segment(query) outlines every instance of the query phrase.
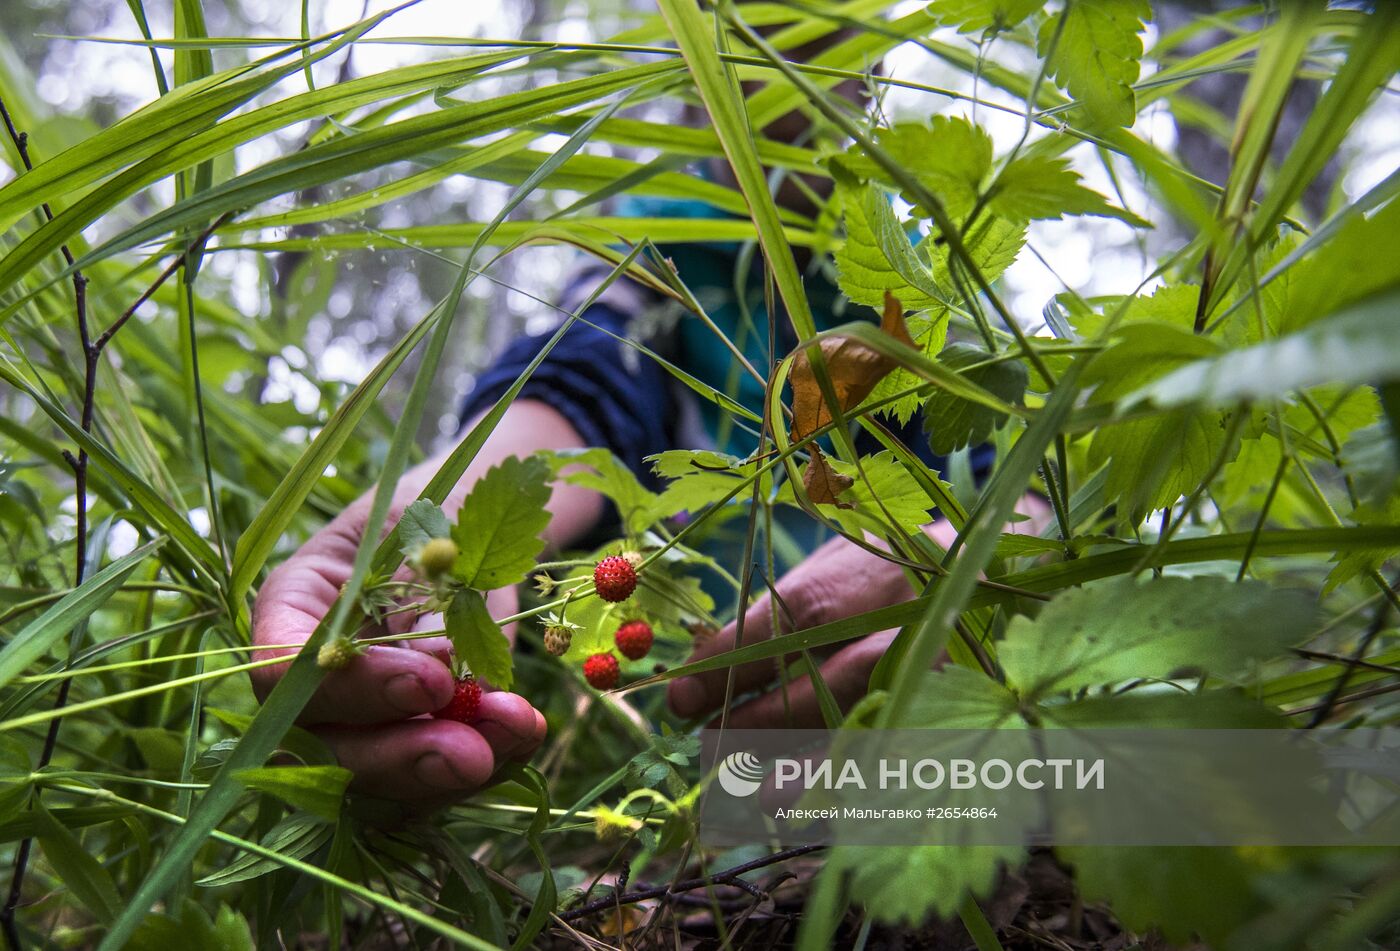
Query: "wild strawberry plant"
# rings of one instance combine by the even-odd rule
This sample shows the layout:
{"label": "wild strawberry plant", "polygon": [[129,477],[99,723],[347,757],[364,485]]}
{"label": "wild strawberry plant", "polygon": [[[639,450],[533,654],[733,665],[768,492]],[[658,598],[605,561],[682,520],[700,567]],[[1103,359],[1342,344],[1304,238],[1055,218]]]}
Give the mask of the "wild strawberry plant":
{"label": "wild strawberry plant", "polygon": [[[990,922],[983,906],[1009,872],[1052,862],[1067,883],[1066,923],[1088,907],[1113,929],[1228,947],[1384,947],[1395,941],[1400,864],[1391,852],[1306,850],[923,848],[709,854],[694,843],[697,738],[664,708],[663,682],[758,661],[824,690],[817,658],[868,635],[897,629],[854,709],[822,703],[830,726],[1306,727],[1394,724],[1400,531],[1399,179],[1366,138],[1394,119],[1400,7],[1291,3],[1168,24],[1146,0],[860,0],[774,4],[662,0],[616,35],[590,45],[428,36],[415,63],[357,76],[334,65],[393,21],[397,8],[294,40],[209,36],[198,0],[177,3],[172,36],[153,34],[137,0],[129,41],[153,52],[152,99],[106,125],[53,121],[28,78],[0,57],[6,175],[0,194],[0,821],[9,889],[0,922],[12,944],[80,946],[363,946],[382,933],[481,948],[557,940],[642,945],[686,927],[745,945],[792,939],[748,912],[770,899],[794,914],[803,947],[841,946],[955,915],[983,951],[1027,933],[1029,914]],[[682,445],[650,457],[650,483],[602,448],[536,453],[489,468],[452,507],[444,504],[539,362],[460,438],[419,497],[391,519],[391,500],[457,350],[500,322],[474,308],[479,280],[541,244],[565,244],[606,266],[598,288],[633,282],[735,355],[728,380],[700,380],[667,358],[647,314],[624,345],[757,448],[746,456]],[[445,716],[472,721],[486,687],[520,691],[550,720],[546,747],[471,801],[409,818],[351,791],[352,775],[296,720],[321,683],[371,648],[446,635],[459,683]],[[862,544],[901,567],[916,597],[687,663],[802,554],[793,519]],[[309,328],[355,262],[386,251],[433,268],[439,296],[353,387],[318,380]],[[251,644],[251,605],[272,568],[364,492],[369,520],[334,606],[293,659]],[[717,326],[672,245],[734,246],[760,273],[756,298],[796,342],[756,365]],[[1056,221],[1117,236],[1138,258],[1103,254],[1091,287],[1062,284],[1029,307],[1008,272],[1044,255]],[[616,514],[616,532],[590,551],[545,551],[552,485],[601,492]],[[499,214],[439,216],[438,187],[455,176],[512,186]],[[1227,160],[1197,168],[1153,133],[1162,122],[1215,139]],[[616,215],[609,204],[626,195],[705,202],[713,215]],[[269,266],[259,307],[239,304],[223,260]],[[1217,109],[1195,97],[1197,80],[1244,76],[1238,102]],[[914,50],[940,63],[943,85],[877,66]],[[1028,492],[1050,503],[1044,530],[1008,532]],[[295,360],[311,404],[278,398],[269,382]],[[772,896],[750,879],[785,862],[800,883]],[[261,704],[244,676],[274,664],[287,672]],[[938,469],[896,427],[918,416]],[[519,587],[518,610],[493,612],[487,593]],[[682,897],[710,887],[708,926]],[[796,109],[806,130],[794,138],[775,131]],[[811,291],[823,280],[840,288],[835,305]]]}

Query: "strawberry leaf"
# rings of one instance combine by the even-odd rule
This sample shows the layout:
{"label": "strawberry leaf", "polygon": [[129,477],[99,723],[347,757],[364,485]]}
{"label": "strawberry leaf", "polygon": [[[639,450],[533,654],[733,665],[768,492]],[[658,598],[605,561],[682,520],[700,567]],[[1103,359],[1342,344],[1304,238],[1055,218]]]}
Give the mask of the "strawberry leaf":
{"label": "strawberry leaf", "polygon": [[[949,394],[943,390],[938,390],[924,403],[924,426],[933,452],[945,456],[962,447],[979,443],[987,439],[995,429],[1004,424],[1007,418],[1004,414]],[[992,356],[988,352],[965,344],[956,343],[949,346],[940,356],[940,360],[954,370],[964,370],[965,377],[1012,404],[1020,402],[1028,383],[1028,374],[1024,365],[1013,360],[989,364],[969,370],[964,369],[986,361]]]}
{"label": "strawberry leaf", "polygon": [[542,459],[532,457],[525,459],[509,458],[491,469],[476,484],[464,502],[451,533],[460,550],[453,574],[468,588],[488,590],[519,583],[534,566],[544,546],[540,534],[548,525],[550,516],[545,506],[550,496],[549,467]]}
{"label": "strawberry leaf", "polygon": [[1043,7],[1043,0],[942,0],[929,6],[928,11],[942,25],[957,27],[959,33],[966,34],[983,31],[1003,32],[1012,28]]}
{"label": "strawberry leaf", "polygon": [[406,557],[411,557],[429,541],[438,538],[447,538],[451,532],[451,523],[438,505],[427,499],[417,499],[404,510],[399,523],[399,534],[402,550]]}
{"label": "strawberry leaf", "polygon": [[509,643],[501,629],[491,616],[481,592],[469,589],[459,589],[444,615],[446,633],[452,644],[455,657],[475,676],[502,690],[509,690],[513,681],[512,657]]}
{"label": "strawberry leaf", "polygon": [[1253,580],[1237,583],[1218,577],[1165,577],[1142,583],[1125,576],[1059,594],[1034,620],[1019,616],[1011,621],[998,655],[1009,681],[1023,697],[1035,698],[1139,678],[1170,678],[1184,672],[1229,678],[1253,661],[1273,658],[1307,638],[1316,614],[1313,598],[1299,591],[1279,590]]}
{"label": "strawberry leaf", "polygon": [[1102,195],[1084,186],[1078,173],[1071,169],[1067,159],[1024,154],[1010,163],[999,175],[989,207],[992,212],[1010,219],[1059,219],[1067,215],[1088,215],[1118,218],[1136,227],[1151,227],[1148,222],[1128,211],[1114,206]]}
{"label": "strawberry leaf", "polygon": [[1133,85],[1138,79],[1143,48],[1140,32],[1153,13],[1147,0],[1097,0],[1091,3],[1075,3],[1045,21],[1039,33],[1039,54],[1048,57],[1049,70],[1059,84],[1081,103],[1093,122],[1127,127],[1133,124],[1136,114],[1136,103]]}

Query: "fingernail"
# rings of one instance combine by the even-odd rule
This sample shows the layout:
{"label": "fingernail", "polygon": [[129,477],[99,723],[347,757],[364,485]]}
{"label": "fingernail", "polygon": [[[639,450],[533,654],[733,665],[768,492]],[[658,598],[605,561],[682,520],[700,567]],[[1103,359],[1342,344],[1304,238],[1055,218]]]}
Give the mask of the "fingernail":
{"label": "fingernail", "polygon": [[417,779],[425,785],[433,788],[445,790],[460,790],[473,785],[454,769],[449,761],[441,753],[431,752],[423,755],[415,762],[414,773]]}
{"label": "fingernail", "polygon": [[433,699],[430,695],[421,677],[413,673],[403,673],[390,678],[384,685],[384,692],[387,702],[402,713],[414,715],[431,712],[435,708]]}
{"label": "fingernail", "polygon": [[687,677],[673,681],[669,690],[669,698],[672,709],[678,716],[688,718],[696,715],[703,711],[705,705],[706,693],[699,681],[692,677]]}

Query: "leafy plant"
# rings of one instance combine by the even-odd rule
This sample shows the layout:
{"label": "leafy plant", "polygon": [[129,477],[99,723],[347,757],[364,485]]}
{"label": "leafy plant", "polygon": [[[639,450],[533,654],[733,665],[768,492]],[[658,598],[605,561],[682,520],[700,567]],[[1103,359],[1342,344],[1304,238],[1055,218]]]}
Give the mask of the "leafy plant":
{"label": "leafy plant", "polygon": [[[693,808],[703,787],[694,737],[667,720],[660,683],[759,661],[811,677],[833,727],[1390,726],[1397,718],[1396,557],[1400,550],[1400,348],[1396,347],[1398,177],[1393,171],[1359,194],[1334,186],[1321,214],[1304,200],[1377,115],[1394,122],[1400,6],[1238,10],[1166,30],[1145,0],[941,0],[912,11],[884,0],[769,4],[671,0],[596,44],[421,36],[422,61],[360,76],[324,72],[409,5],[313,36],[306,4],[298,39],[209,36],[199,0],[175,3],[174,35],[157,38],[136,0],[129,43],[150,52],[158,96],[106,125],[49,122],[33,81],[0,59],[7,180],[0,190],[0,820],[12,888],[0,921],[14,945],[263,947],[317,933],[337,948],[393,926],[414,942],[521,948],[564,926],[612,939],[649,924],[625,910],[714,886],[715,932],[736,943],[771,941],[751,923],[723,924],[724,903],[768,897],[754,876],[782,862],[806,876],[800,945],[864,942],[870,929],[956,915],[982,951],[999,945],[982,907],[1021,848],[833,850],[811,877],[811,852],[715,856],[694,844]],[[604,264],[610,283],[636,280],[734,356],[730,380],[700,380],[639,338],[621,342],[759,445],[748,458],[687,446],[652,456],[649,482],[600,447],[507,460],[481,477],[456,513],[440,507],[522,388],[586,308],[568,319],[384,537],[365,537],[337,605],[292,662],[251,645],[251,605],[269,570],[353,498],[373,490],[370,524],[380,524],[440,393],[433,390],[452,341],[500,328],[466,291],[537,245],[565,245]],[[340,652],[446,633],[461,668],[527,695],[551,720],[548,749],[476,799],[410,824],[346,790],[353,777],[295,720]],[[1075,848],[1056,855],[1088,901],[1103,901],[1125,929],[1227,947],[1385,947],[1400,915],[1394,854]],[[800,519],[885,553],[919,597],[688,661],[693,641],[745,612],[763,579],[801,554],[783,526]],[[319,379],[308,327],[354,261],[389,250],[433,270],[441,290],[353,387]],[[667,246],[738,244],[761,269],[765,312],[784,313],[796,344],[757,364],[712,321]],[[1067,286],[1030,308],[1006,290],[1049,237],[1091,220],[1141,251],[1143,273],[1110,293]],[[541,565],[551,483],[600,491],[620,515],[617,538]],[[862,702],[844,714],[823,682],[811,653],[897,628]],[[580,667],[639,616],[657,632],[653,655],[620,664],[626,693],[600,695],[584,685]],[[458,176],[512,189],[491,215],[395,215]],[[1194,170],[1150,133],[1154,115],[1220,138],[1227,166]],[[266,314],[241,306],[222,262],[276,256],[293,268],[261,275]],[[944,89],[872,65],[901,47],[932,54],[963,84]],[[639,217],[611,213],[619,195],[704,202],[715,214]],[[627,601],[596,598],[595,564],[612,555],[638,575]],[[1194,98],[1195,80],[1247,75],[1238,109],[1219,111]],[[1038,534],[1005,533],[1027,492],[1049,500],[1055,518]],[[533,578],[537,594],[510,617],[493,617],[483,593]],[[1322,90],[1290,142],[1278,132],[1298,83]],[[387,633],[386,620],[441,611],[443,630]],[[261,706],[243,675],[291,663]],[[939,470],[895,428],[919,415]],[[829,277],[842,291],[834,321],[808,291]],[[795,109],[811,127],[794,142],[770,130]],[[268,382],[290,372],[309,399],[282,399]],[[921,529],[938,515],[956,532],[945,547]],[[891,117],[882,106],[895,89],[916,104]],[[972,475],[977,446],[994,458],[982,482]],[[706,161],[726,175],[685,174]]]}

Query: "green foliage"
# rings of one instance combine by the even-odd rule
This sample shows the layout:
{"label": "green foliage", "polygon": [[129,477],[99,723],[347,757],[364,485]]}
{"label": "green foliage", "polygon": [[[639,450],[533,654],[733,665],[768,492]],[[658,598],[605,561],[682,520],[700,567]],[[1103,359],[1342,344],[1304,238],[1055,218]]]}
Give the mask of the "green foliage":
{"label": "green foliage", "polygon": [[1149,223],[1131,213],[1112,206],[1104,197],[1081,184],[1079,174],[1073,171],[1066,159],[1027,154],[1014,159],[998,175],[987,206],[992,212],[1010,219],[1054,219],[1069,215],[1094,215],[1119,218],[1135,226],[1148,227]]}
{"label": "green foliage", "polygon": [[[947,456],[957,449],[982,443],[998,428],[1006,422],[1007,417],[994,410],[951,397],[942,391],[937,391],[926,400],[923,407],[924,428],[928,432],[930,447],[936,454]],[[991,356],[987,351],[955,342],[939,356],[942,362],[1008,403],[1015,404],[1021,401],[1028,383],[1028,374],[1024,365],[1016,362],[986,363]]]}
{"label": "green foliage", "polygon": [[439,506],[426,499],[418,499],[405,508],[398,526],[400,546],[406,557],[410,557],[429,541],[433,539],[450,537],[452,530],[452,524]]}
{"label": "green foliage", "polygon": [[476,483],[464,501],[451,534],[460,549],[453,574],[469,588],[488,590],[519,583],[531,570],[544,546],[541,534],[548,525],[549,516],[544,507],[549,498],[548,467],[542,460],[509,458],[491,469]]}
{"label": "green foliage", "polygon": [[292,806],[333,823],[339,815],[346,790],[352,777],[349,771],[337,766],[319,765],[315,766],[286,766],[245,769],[234,773],[235,778],[247,788],[272,795]]}
{"label": "green foliage", "polygon": [[1144,0],[1095,0],[1091,2],[1071,2],[1065,9],[1046,20],[1039,30],[1038,53],[1047,59],[1049,71],[1061,86],[1079,101],[1093,124],[1128,126],[1133,123],[1137,111],[1133,85],[1138,79],[1143,48],[1140,34],[1146,21],[1151,20],[1151,6]]}
{"label": "green foliage", "polygon": [[929,6],[929,12],[942,24],[957,26],[960,33],[969,33],[988,30],[1003,31],[1014,27],[1044,6],[1043,0],[935,0]]}
{"label": "green foliage", "polygon": [[998,653],[1009,683],[1033,698],[1140,678],[1169,679],[1193,672],[1229,677],[1249,661],[1273,658],[1304,639],[1315,621],[1311,599],[1299,592],[1279,592],[1259,583],[1231,583],[1221,578],[1161,578],[1141,583],[1127,576],[1072,591],[1058,597],[1032,621],[1019,617],[1012,620]]}
{"label": "green foliage", "polygon": [[[157,37],[136,1],[130,62],[162,68],[141,107],[105,100],[88,115],[52,115],[21,63],[50,60],[22,1],[0,46],[0,100],[26,139],[0,137],[0,842],[32,844],[15,918],[21,933],[69,946],[254,948],[291,937],[353,947],[388,929],[414,946],[523,947],[555,940],[556,914],[601,895],[597,881],[672,882],[764,854],[718,855],[692,840],[692,811],[704,788],[697,736],[679,731],[655,686],[682,674],[808,670],[862,637],[896,631],[849,720],[823,687],[820,713],[858,743],[862,726],[988,729],[1242,729],[1395,722],[1393,583],[1400,542],[1400,368],[1393,316],[1400,301],[1400,176],[1379,174],[1366,130],[1392,119],[1400,12],[1287,4],[1151,30],[1147,0],[940,0],[896,16],[888,0],[796,5],[661,1],[658,15],[625,13],[622,33],[573,46],[455,37],[395,38],[406,64],[359,76],[355,50],[399,10],[314,32],[315,4],[283,39],[242,40],[233,3],[211,33],[199,1],[178,0],[171,37]],[[625,360],[651,360],[729,434],[755,434],[758,452],[673,445],[648,458],[656,485],[601,446],[512,457],[479,475],[471,463],[493,433],[517,440],[508,410],[568,327],[445,458],[382,536],[421,438],[456,404],[457,367],[523,331],[476,275],[553,303],[550,273],[524,257],[543,244],[563,244],[612,270],[662,296],[665,306],[628,314]],[[352,724],[296,723],[323,678],[319,647],[353,637],[376,649],[446,633],[458,667],[529,699],[549,723],[541,771],[503,760],[487,792],[414,821],[361,793],[333,755]],[[1384,945],[1399,907],[1391,855],[1059,848],[1081,901],[1103,901],[1126,928],[1222,948]],[[1025,855],[1021,847],[872,849],[839,845],[827,853],[801,928],[808,949],[862,941],[842,909],[910,927],[969,908]],[[791,565],[820,530],[859,540],[920,595],[846,616],[839,604],[798,632],[687,661],[693,648]],[[320,548],[324,579],[343,593],[297,657],[269,657],[253,639],[268,574],[356,498],[372,491],[369,534]],[[621,517],[614,535],[544,556],[553,481],[601,493]],[[623,665],[623,693],[583,693],[578,666],[634,617],[655,627],[654,653]],[[1047,304],[1025,277],[1072,216],[1094,260]],[[1215,138],[1231,161],[1211,170],[1155,145],[1137,116]],[[621,605],[590,597],[594,561],[624,551],[641,559],[639,589]],[[813,444],[792,405],[835,382],[857,394]],[[327,328],[375,356],[349,385],[315,351]],[[752,276],[742,329],[732,334],[699,259],[720,263],[719,292]],[[426,541],[450,537],[458,551],[447,576],[408,570]],[[875,65],[907,43],[939,61],[937,78]],[[797,485],[819,457],[831,470],[828,498],[799,506]],[[1241,106],[1202,101],[1227,73],[1249,77]],[[624,939],[608,914],[570,919],[587,941]],[[562,658],[538,650],[545,618],[574,631]],[[707,333],[725,372],[708,379],[687,358]],[[572,36],[581,15],[542,5],[539,29]],[[931,472],[907,443],[915,415],[945,471]],[[1028,495],[1050,500],[1053,517],[1007,529]],[[476,208],[480,184],[512,190],[493,219]],[[667,210],[630,217],[615,199],[663,198]],[[958,530],[950,548],[922,533],[941,514]],[[441,612],[444,630],[403,632],[400,621]],[[1309,116],[1284,115],[1308,83],[1320,89]],[[273,665],[282,679],[255,697],[246,676]],[[88,350],[80,332],[73,273],[82,271]],[[750,941],[743,913],[724,923],[736,948]],[[442,508],[468,471],[473,479],[459,512]],[[681,904],[647,909],[667,929]],[[981,948],[998,940],[965,915]],[[623,837],[596,844],[598,821]]]}
{"label": "green foliage", "polygon": [[472,589],[461,589],[455,595],[445,611],[444,618],[446,632],[452,644],[455,657],[474,675],[503,690],[509,690],[513,682],[512,656],[509,645],[500,627],[493,619],[480,592]]}
{"label": "green foliage", "polygon": [[129,946],[135,951],[156,951],[173,946],[181,946],[222,951],[251,951],[256,945],[247,921],[226,905],[220,904],[212,917],[203,907],[190,899],[183,904],[179,918],[164,914],[152,915],[142,922]]}

